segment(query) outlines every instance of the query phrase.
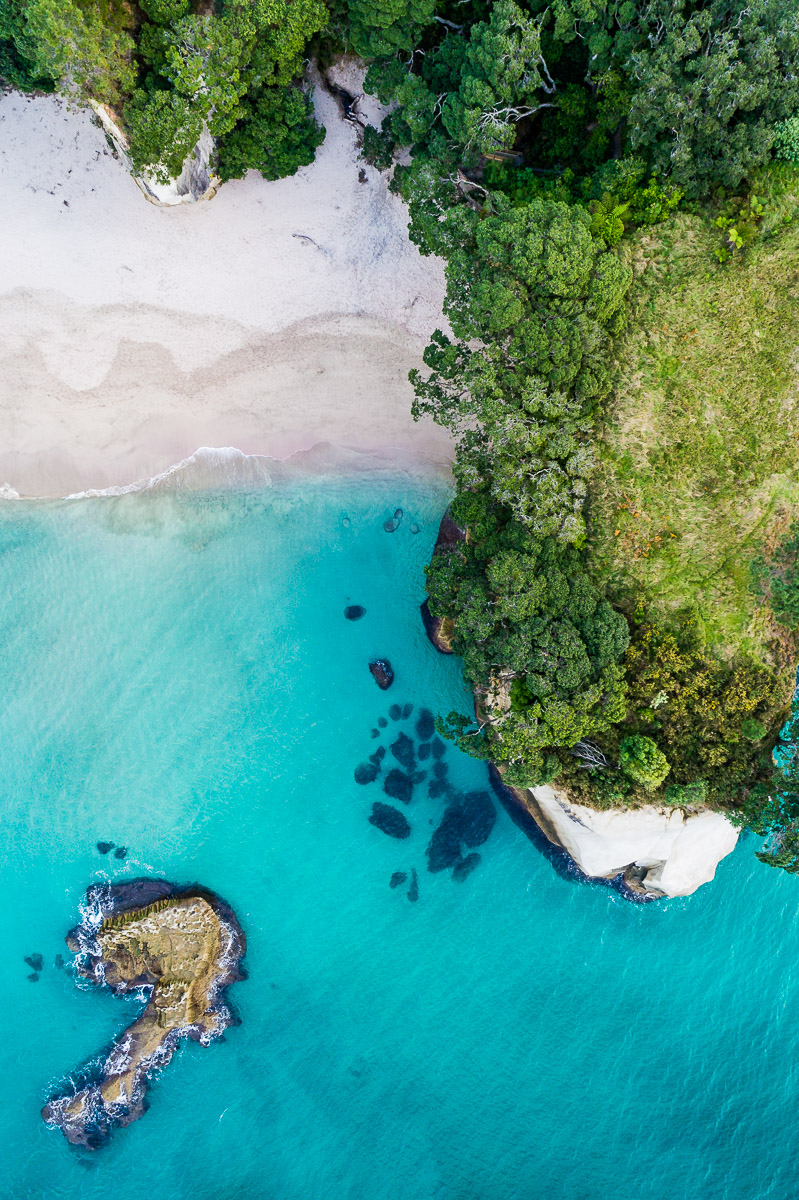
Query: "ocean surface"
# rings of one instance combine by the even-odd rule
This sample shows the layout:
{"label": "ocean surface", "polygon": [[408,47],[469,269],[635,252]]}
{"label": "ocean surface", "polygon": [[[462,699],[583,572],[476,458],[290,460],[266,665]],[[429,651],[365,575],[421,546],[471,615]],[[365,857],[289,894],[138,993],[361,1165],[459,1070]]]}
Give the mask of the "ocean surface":
{"label": "ocean surface", "polygon": [[[360,784],[353,777],[380,745],[390,746],[404,730],[417,748],[421,708],[469,710],[457,662],[435,653],[421,627],[424,568],[448,494],[441,482],[411,474],[297,478],[258,491],[189,494],[179,491],[0,507],[0,887],[4,930],[0,1079],[0,1197],[80,1200],[781,1200],[797,1195],[799,1106],[799,880],[757,864],[749,838],[719,867],[716,880],[690,899],[631,904],[609,888],[564,879],[502,809],[469,877],[458,883],[448,871],[430,874],[424,853],[445,801],[429,794],[433,760],[460,791],[488,787],[485,767],[448,748],[440,760],[432,759],[404,810],[412,835],[396,841],[367,821],[383,790],[390,750],[375,782]],[[234,907],[248,938],[247,978],[227,993],[242,1022],[209,1049],[187,1042],[151,1086],[149,1112],[94,1155],[71,1148],[59,1131],[44,1127],[39,1109],[60,1081],[93,1059],[134,1016],[136,1005],[86,985],[55,966],[88,884],[155,875],[211,887]],[[391,691],[379,692],[367,668],[370,657],[388,656],[397,674]],[[393,873],[418,871],[418,901],[388,884]],[[99,840],[128,850],[124,860],[98,853]],[[45,961],[37,981],[24,957],[40,953]],[[402,507],[403,519],[394,534],[382,524]],[[345,621],[346,605],[367,610],[361,621]]]}

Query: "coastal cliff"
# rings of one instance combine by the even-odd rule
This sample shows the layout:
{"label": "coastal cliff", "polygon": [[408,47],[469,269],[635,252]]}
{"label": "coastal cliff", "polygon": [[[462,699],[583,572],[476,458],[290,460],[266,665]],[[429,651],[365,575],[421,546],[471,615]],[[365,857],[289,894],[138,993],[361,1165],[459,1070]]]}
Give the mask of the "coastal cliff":
{"label": "coastal cliff", "polygon": [[116,1039],[103,1062],[83,1087],[67,1089],[52,1098],[41,1112],[46,1123],[60,1128],[69,1142],[92,1150],[103,1144],[116,1126],[124,1126],[144,1115],[149,1072],[168,1063],[182,1037],[207,1045],[233,1023],[233,1016],[221,998],[225,987],[243,977],[239,965],[246,949],[245,937],[231,909],[212,893],[198,887],[179,889],[165,881],[142,879],[111,887],[94,886],[88,890],[83,920],[65,939],[76,956],[76,974],[122,995],[144,990],[149,996],[142,1014]]}
{"label": "coastal cliff", "polygon": [[587,877],[609,879],[622,876],[627,887],[634,892],[655,897],[688,896],[713,879],[719,862],[734,850],[739,832],[723,814],[707,810],[686,813],[681,810],[651,806],[628,810],[612,809],[599,811],[573,803],[562,793],[549,786],[514,790],[514,795],[534,819],[545,837],[554,845],[564,850]]}

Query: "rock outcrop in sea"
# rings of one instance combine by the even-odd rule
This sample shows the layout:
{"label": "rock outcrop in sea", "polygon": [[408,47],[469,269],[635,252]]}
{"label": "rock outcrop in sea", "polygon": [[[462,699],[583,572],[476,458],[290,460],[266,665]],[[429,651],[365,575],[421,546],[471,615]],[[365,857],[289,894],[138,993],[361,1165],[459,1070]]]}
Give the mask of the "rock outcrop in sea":
{"label": "rock outcrop in sea", "polygon": [[80,1087],[71,1086],[52,1097],[41,1113],[47,1123],[60,1128],[70,1143],[92,1149],[102,1146],[116,1127],[130,1124],[144,1114],[149,1073],[169,1062],[182,1037],[207,1045],[235,1021],[224,999],[225,988],[244,977],[240,964],[246,949],[246,938],[232,910],[215,894],[197,885],[181,888],[159,879],[139,879],[116,886],[96,885],[88,889],[82,922],[66,936],[67,945],[76,955],[76,974],[122,995],[144,990],[149,998],[143,1013],[115,1040],[105,1058]]}

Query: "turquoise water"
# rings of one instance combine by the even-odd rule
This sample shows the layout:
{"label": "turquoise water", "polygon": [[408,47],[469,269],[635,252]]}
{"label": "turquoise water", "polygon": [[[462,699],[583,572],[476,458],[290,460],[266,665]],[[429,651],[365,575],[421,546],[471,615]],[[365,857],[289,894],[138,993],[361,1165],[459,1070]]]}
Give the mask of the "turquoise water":
{"label": "turquoise water", "polygon": [[[417,619],[424,569],[446,497],[440,486],[411,476],[296,481],[257,494],[140,496],[0,508],[0,782],[0,883],[6,931],[0,1049],[0,1197],[138,1200],[144,1195],[191,1200],[665,1200],[781,1198],[796,1194],[795,1112],[799,1098],[797,936],[799,882],[756,863],[749,840],[719,867],[716,882],[685,901],[634,906],[609,889],[562,880],[502,810],[475,873],[461,883],[426,872],[424,848],[444,803],[417,789],[408,841],[391,840],[365,820],[382,785],[354,783],[353,770],[400,727],[370,736],[393,702],[421,705],[445,710],[467,704],[456,663],[435,653]],[[208,1049],[186,1043],[151,1088],[149,1112],[94,1156],[76,1151],[38,1118],[49,1088],[100,1051],[133,1016],[128,1002],[77,984],[53,963],[89,883],[147,873],[210,886],[232,903],[247,933],[249,978],[229,992],[243,1023]],[[449,777],[462,789],[485,786],[485,768],[448,750]],[[390,693],[379,693],[365,666],[377,654],[390,657],[398,676]],[[419,871],[419,902],[388,886],[392,871]],[[94,843],[104,839],[129,847],[124,862],[99,855]],[[46,961],[39,982],[30,982],[24,956],[38,951]],[[399,504],[406,515],[397,533],[385,534],[381,524]],[[347,603],[367,607],[361,622],[343,620]]]}

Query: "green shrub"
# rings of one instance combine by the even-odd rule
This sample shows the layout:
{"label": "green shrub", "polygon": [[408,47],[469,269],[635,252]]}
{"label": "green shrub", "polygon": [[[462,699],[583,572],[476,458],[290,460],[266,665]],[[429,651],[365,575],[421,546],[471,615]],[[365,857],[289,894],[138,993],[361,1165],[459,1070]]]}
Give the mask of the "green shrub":
{"label": "green shrub", "polygon": [[676,807],[683,807],[691,805],[697,806],[705,804],[707,799],[707,783],[703,779],[692,783],[683,785],[673,784],[666,788],[665,795],[665,802]]}
{"label": "green shrub", "polygon": [[650,790],[656,789],[664,780],[670,769],[670,765],[666,757],[651,738],[640,735],[627,736],[622,742],[620,749],[620,763],[623,771],[635,782]]}
{"label": "green shrub", "polygon": [[799,165],[799,114],[780,122],[775,125],[775,138],[774,147],[776,157]]}

